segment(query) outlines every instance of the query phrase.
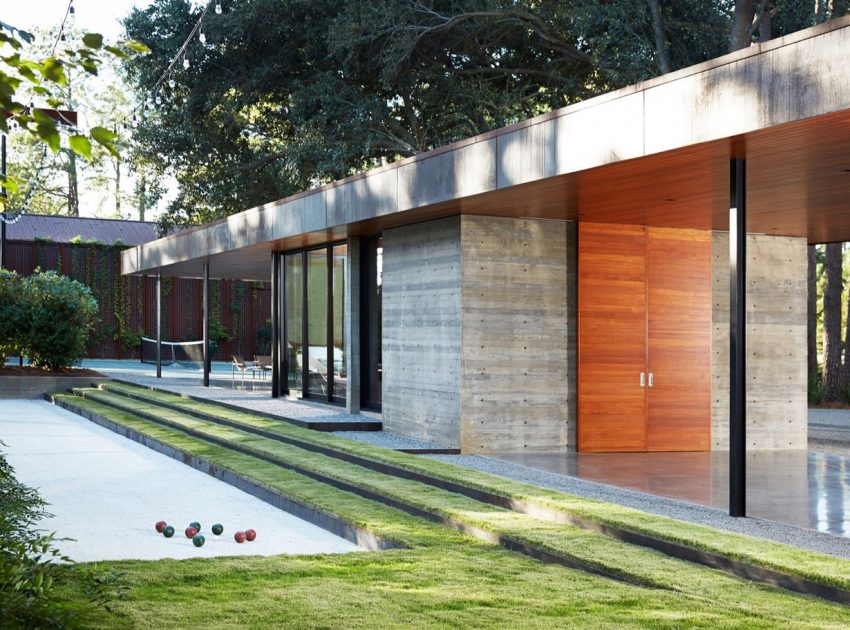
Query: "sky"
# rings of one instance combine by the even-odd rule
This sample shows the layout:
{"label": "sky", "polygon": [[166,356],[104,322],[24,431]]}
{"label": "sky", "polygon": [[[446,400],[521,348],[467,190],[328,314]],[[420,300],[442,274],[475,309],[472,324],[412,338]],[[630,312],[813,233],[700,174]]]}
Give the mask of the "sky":
{"label": "sky", "polygon": [[[143,8],[151,4],[151,0],[73,0],[73,5],[75,10],[73,28],[83,32],[96,32],[102,34],[109,43],[121,38],[123,31],[120,21],[135,7]],[[65,16],[69,0],[0,0],[0,21],[23,30],[46,29],[57,29]],[[91,191],[86,191],[86,183],[84,179],[80,183],[80,216],[93,216],[105,205],[110,207],[114,203]],[[132,173],[124,173],[126,190],[131,190],[133,179]],[[167,199],[171,197],[176,184],[169,179]],[[165,202],[165,199],[157,209],[152,209],[148,214],[149,219],[154,218]]]}
{"label": "sky", "polygon": [[[73,0],[75,11],[75,27],[84,31],[101,33],[108,39],[114,39],[120,36],[122,31],[119,20],[126,16],[134,6],[143,7],[149,5],[151,0]],[[69,0],[3,0],[0,4],[0,21],[25,30],[36,28],[57,28],[62,21]]]}

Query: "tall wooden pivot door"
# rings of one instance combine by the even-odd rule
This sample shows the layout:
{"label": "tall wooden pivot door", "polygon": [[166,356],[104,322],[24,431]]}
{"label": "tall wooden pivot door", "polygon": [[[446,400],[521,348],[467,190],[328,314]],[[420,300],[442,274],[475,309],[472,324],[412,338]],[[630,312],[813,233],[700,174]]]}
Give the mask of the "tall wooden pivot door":
{"label": "tall wooden pivot door", "polygon": [[579,319],[578,376],[578,449],[587,452],[708,450],[710,438],[710,388],[711,232],[702,231],[580,223],[578,278]]}

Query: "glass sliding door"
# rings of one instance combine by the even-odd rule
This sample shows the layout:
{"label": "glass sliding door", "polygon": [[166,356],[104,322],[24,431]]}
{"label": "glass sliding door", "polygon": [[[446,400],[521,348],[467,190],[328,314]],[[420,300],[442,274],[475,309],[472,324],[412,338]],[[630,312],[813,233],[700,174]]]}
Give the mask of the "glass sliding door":
{"label": "glass sliding door", "polygon": [[332,247],[331,266],[331,316],[332,322],[331,329],[332,353],[330,359],[332,363],[332,396],[336,401],[344,402],[346,397],[348,378],[347,380],[345,346],[345,292],[346,288],[345,275],[346,260],[348,249],[347,245],[343,244]]}
{"label": "glass sliding door", "polygon": [[284,255],[284,340],[283,347],[286,376],[286,383],[289,391],[302,390],[303,326],[303,254],[299,253]]}
{"label": "glass sliding door", "polygon": [[337,403],[345,401],[347,390],[345,318],[346,264],[348,247],[344,242],[320,247],[288,252],[283,255],[283,272],[284,286],[282,292],[284,303],[280,306],[283,315],[284,365],[288,392],[300,391],[302,396]]}
{"label": "glass sliding door", "polygon": [[332,369],[328,364],[329,293],[328,248],[307,250],[306,255],[307,287],[306,306],[306,335],[308,342],[307,361],[305,365],[305,395],[319,397],[329,397],[329,381],[332,376]]}

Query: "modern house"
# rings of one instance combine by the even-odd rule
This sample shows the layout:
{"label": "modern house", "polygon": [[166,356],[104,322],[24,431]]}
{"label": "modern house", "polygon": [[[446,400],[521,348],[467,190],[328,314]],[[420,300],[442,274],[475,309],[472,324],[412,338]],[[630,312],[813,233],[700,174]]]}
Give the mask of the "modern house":
{"label": "modern house", "polygon": [[387,429],[456,446],[469,453],[509,451],[692,451],[731,448],[732,469],[742,471],[745,449],[800,449],[806,446],[806,244],[850,240],[850,73],[844,52],[850,49],[850,18],[843,18],[512,125],[123,252],[123,274],[272,280],[276,342],[274,395],[291,393],[347,404],[349,411],[379,407]]}

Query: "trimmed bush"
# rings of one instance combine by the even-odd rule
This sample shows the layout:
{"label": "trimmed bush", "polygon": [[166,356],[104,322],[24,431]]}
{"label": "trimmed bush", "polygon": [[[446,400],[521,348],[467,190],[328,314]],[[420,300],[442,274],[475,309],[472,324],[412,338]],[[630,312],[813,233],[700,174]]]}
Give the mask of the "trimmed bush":
{"label": "trimmed bush", "polygon": [[27,320],[25,313],[24,302],[21,298],[23,293],[23,279],[14,272],[0,269],[0,365],[4,364],[6,355],[15,354],[20,350],[20,344],[24,330],[27,326]]}
{"label": "trimmed bush", "polygon": [[87,342],[97,320],[98,310],[97,303],[86,286],[70,278],[50,271],[23,278],[12,272],[0,271],[0,355],[21,350],[35,366],[55,370],[67,368],[78,362],[84,355]]}
{"label": "trimmed bush", "polygon": [[66,276],[62,276],[53,271],[31,275],[23,281],[25,306],[28,317],[28,331],[22,345],[25,354],[33,365],[53,370],[66,368],[78,362],[84,355],[87,342],[97,320],[98,306],[88,287]]}

